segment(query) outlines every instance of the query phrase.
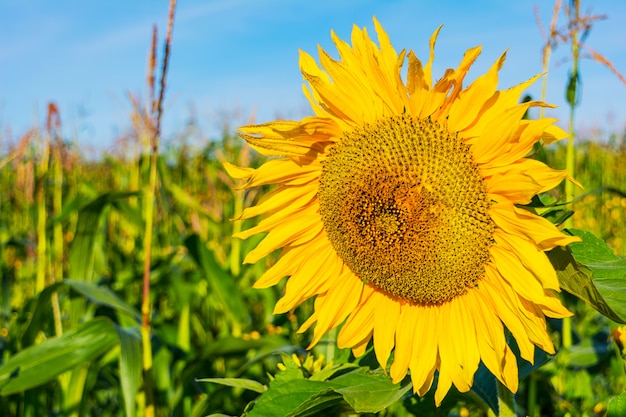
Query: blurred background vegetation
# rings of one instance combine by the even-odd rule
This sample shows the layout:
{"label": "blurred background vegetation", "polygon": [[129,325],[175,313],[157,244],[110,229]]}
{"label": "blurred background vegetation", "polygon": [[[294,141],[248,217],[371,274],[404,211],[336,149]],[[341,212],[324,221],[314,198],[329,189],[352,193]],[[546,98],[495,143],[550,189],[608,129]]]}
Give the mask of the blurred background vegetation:
{"label": "blurred background vegetation", "polygon": [[[0,416],[175,416],[240,415],[276,373],[285,353],[305,358],[311,334],[295,332],[312,311],[311,301],[289,314],[271,315],[284,284],[257,291],[251,285],[276,258],[272,257],[255,265],[241,265],[245,254],[259,242],[259,236],[245,241],[230,238],[234,232],[252,226],[255,220],[233,221],[244,207],[254,204],[265,190],[241,191],[222,169],[223,161],[246,167],[258,167],[263,160],[236,136],[236,126],[250,121],[224,116],[221,137],[205,137],[197,130],[192,117],[186,129],[164,144],[158,144],[160,109],[152,61],[147,103],[130,96],[129,128],[112,150],[88,159],[73,138],[65,134],[57,106],[50,102],[46,118],[12,144],[0,137],[0,384]],[[563,302],[574,312],[572,344],[522,380],[517,398],[521,413],[532,416],[605,416],[608,399],[626,390],[625,352],[626,331],[577,299],[564,293]],[[619,256],[626,257],[626,131],[607,133],[599,125],[596,131],[577,132],[573,167],[576,179],[585,186],[574,198],[572,224],[603,239]],[[336,349],[332,333],[311,351],[318,362],[303,365],[312,373],[328,362],[340,363],[352,360],[350,352]],[[537,156],[556,168],[565,168],[572,153],[565,142],[541,150]],[[411,395],[378,415],[395,416],[425,415],[420,401]],[[451,395],[455,403],[444,411],[453,415],[483,415],[466,397]],[[261,383],[226,385],[207,382],[205,378],[240,378]],[[561,321],[548,322],[557,347],[561,345]],[[566,195],[562,187],[556,197]]]}
{"label": "blurred background vegetation", "polygon": [[[229,120],[225,120],[222,137],[197,139],[192,128],[165,145],[157,162],[160,184],[156,193],[153,249],[150,270],[152,313],[153,386],[157,415],[199,416],[219,412],[229,415],[241,415],[247,403],[259,395],[253,391],[196,381],[200,378],[244,377],[266,384],[281,360],[279,352],[304,354],[310,335],[295,332],[313,308],[308,303],[294,313],[274,316],[271,310],[281,294],[281,286],[263,290],[252,289],[252,284],[274,259],[254,265],[241,265],[243,257],[259,240],[240,241],[230,238],[234,230],[251,226],[228,220],[258,199],[257,193],[240,191],[220,166],[224,160],[243,166],[259,166],[261,159],[236,136]],[[4,363],[21,351],[76,329],[99,318],[125,330],[137,344],[142,298],[142,280],[145,189],[149,174],[149,146],[144,125],[136,122],[114,151],[92,161],[82,157],[79,147],[63,135],[51,105],[53,122],[31,131],[4,153],[0,173],[0,258],[1,285],[0,352]],[[565,295],[567,305],[576,311],[574,357],[551,362],[530,376],[540,382],[540,395],[534,397],[543,415],[601,415],[606,399],[626,389],[624,366],[618,346],[609,339],[611,322],[583,303]],[[58,375],[43,362],[37,364],[37,373],[50,377],[32,387],[27,381],[15,389],[8,382],[11,376],[0,372],[0,414],[14,416],[69,415],[116,416],[125,414],[122,373],[131,371],[120,366],[121,353],[133,344],[105,340],[103,349],[80,357],[72,369]],[[586,187],[575,203],[574,225],[604,239],[618,255],[626,255],[625,217],[626,201],[626,132],[607,138],[593,135],[577,142],[576,178]],[[542,155],[554,167],[563,167],[566,150],[561,144],[545,149]],[[346,361],[350,353],[329,350],[330,340],[316,348],[315,354]],[[143,377],[136,376],[132,414],[144,400]],[[528,395],[526,380],[522,384],[518,400],[524,404]],[[141,369],[140,356],[133,356],[128,367]],[[558,323],[552,323],[558,345]],[[142,120],[140,112],[134,112],[133,120]],[[74,285],[72,281],[85,282],[87,286]],[[45,281],[38,282],[41,269]]]}

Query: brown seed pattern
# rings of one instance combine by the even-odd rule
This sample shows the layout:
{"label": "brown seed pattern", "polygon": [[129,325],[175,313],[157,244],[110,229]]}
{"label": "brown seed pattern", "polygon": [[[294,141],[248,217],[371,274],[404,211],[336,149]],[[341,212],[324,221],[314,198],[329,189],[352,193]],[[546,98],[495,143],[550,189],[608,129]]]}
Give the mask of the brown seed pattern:
{"label": "brown seed pattern", "polygon": [[444,125],[427,119],[419,120],[406,116],[397,116],[383,119],[348,133],[333,147],[324,163],[318,195],[322,220],[333,247],[349,268],[361,279],[390,294],[414,303],[427,304],[441,304],[465,293],[467,288],[476,286],[484,273],[489,254],[494,226],[488,214],[489,202],[483,181],[472,155],[470,147],[455,135],[449,133]]}

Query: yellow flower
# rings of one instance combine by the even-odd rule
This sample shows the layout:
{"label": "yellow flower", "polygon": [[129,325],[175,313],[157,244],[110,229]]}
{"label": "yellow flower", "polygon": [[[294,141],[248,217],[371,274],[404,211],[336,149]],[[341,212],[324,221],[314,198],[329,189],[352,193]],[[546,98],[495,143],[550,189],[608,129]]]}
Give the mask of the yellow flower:
{"label": "yellow flower", "polygon": [[416,394],[424,395],[432,385],[434,374],[439,371],[435,400],[439,405],[453,383],[462,392],[469,390],[480,361],[514,393],[518,387],[517,361],[504,336],[505,326],[515,338],[523,358],[532,363],[535,346],[553,354],[554,348],[546,330],[545,316],[561,318],[570,315],[556,296],[560,282],[544,251],[578,240],[563,234],[547,220],[519,207],[530,202],[532,197],[555,187],[568,175],[527,157],[536,142],[550,143],[565,137],[565,132],[554,125],[555,119],[522,120],[529,106],[547,106],[541,102],[517,103],[521,94],[538,76],[508,90],[497,90],[498,72],[505,60],[504,53],[485,74],[463,89],[462,82],[480,51],[480,46],[467,51],[457,69],[448,69],[436,83],[431,80],[437,29],[430,40],[430,58],[424,66],[412,51],[396,53],[380,24],[374,19],[379,45],[370,39],[366,30],[353,27],[351,46],[332,33],[340,60],[319,49],[320,68],[312,57],[301,51],[300,66],[305,82],[304,91],[316,115],[297,121],[279,121],[240,128],[240,135],[261,154],[275,157],[256,170],[224,164],[231,177],[247,180],[245,188],[271,184],[278,186],[257,205],[246,209],[240,218],[266,215],[258,225],[235,236],[244,239],[259,233],[270,232],[244,260],[251,264],[282,247],[280,259],[254,284],[258,288],[272,287],[288,275],[284,296],[276,303],[275,314],[288,312],[313,296],[315,311],[299,330],[303,331],[315,325],[311,347],[329,330],[343,323],[337,339],[340,347],[351,348],[356,356],[363,354],[371,338],[379,364],[385,369],[394,350],[389,372],[394,382],[402,380],[409,370]]}
{"label": "yellow flower", "polygon": [[616,344],[619,349],[622,356],[626,358],[626,326],[619,326],[611,330],[611,335]]}

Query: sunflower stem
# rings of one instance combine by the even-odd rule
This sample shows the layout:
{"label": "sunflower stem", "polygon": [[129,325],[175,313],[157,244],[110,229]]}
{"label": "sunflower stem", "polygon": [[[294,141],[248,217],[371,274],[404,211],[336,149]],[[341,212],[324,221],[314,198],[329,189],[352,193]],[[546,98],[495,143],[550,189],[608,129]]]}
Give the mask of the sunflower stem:
{"label": "sunflower stem", "polygon": [[[572,70],[566,93],[570,108],[569,127],[569,134],[566,155],[566,169],[571,177],[575,178],[575,149],[574,145],[575,135],[575,109],[578,104],[579,88],[579,45],[578,34],[576,30],[572,30],[571,35],[572,59]],[[572,346],[572,324],[570,316],[563,319],[562,330],[562,347],[568,349]],[[574,185],[572,181],[565,181],[565,197],[567,202],[573,203],[574,199]],[[579,22],[579,0],[573,0],[569,18],[571,22]],[[564,227],[568,228],[573,227],[573,218],[571,217],[564,222]]]}
{"label": "sunflower stem", "polygon": [[326,362],[329,363],[334,360],[336,348],[337,338],[337,327],[331,329],[327,334],[327,342],[325,352]]}
{"label": "sunflower stem", "polygon": [[498,417],[516,417],[515,408],[515,399],[514,395],[505,385],[498,381],[499,412]]}

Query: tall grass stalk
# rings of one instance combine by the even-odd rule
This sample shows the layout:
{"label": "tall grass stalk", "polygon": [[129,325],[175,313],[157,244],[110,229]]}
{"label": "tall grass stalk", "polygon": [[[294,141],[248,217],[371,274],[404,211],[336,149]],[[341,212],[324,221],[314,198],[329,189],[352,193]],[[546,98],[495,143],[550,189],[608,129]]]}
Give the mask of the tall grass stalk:
{"label": "tall grass stalk", "polygon": [[[574,145],[575,133],[575,109],[578,104],[579,90],[579,59],[580,55],[579,40],[578,33],[573,29],[570,34],[572,64],[572,68],[566,92],[566,96],[570,111],[568,127],[568,138],[566,154],[566,169],[571,177],[575,178],[575,150]],[[572,320],[570,316],[563,319],[562,328],[562,348],[569,349],[572,345]],[[580,4],[580,0],[571,0],[571,6],[568,10],[569,22],[578,22],[580,17],[579,14]],[[574,202],[574,183],[571,181],[565,181],[565,197],[566,201]],[[570,217],[564,224],[565,227],[573,227],[573,219]]]}
{"label": "tall grass stalk", "polygon": [[39,293],[44,290],[47,265],[47,231],[46,226],[47,220],[46,197],[46,185],[48,178],[49,159],[50,149],[50,138],[46,135],[38,134],[41,144],[41,158],[37,167],[36,195],[37,219],[37,266],[35,292]]}
{"label": "tall grass stalk", "polygon": [[[145,405],[144,416],[149,417],[155,417],[155,406],[153,388],[153,365],[151,337],[151,316],[150,279],[155,196],[157,185],[157,167],[159,148],[160,128],[163,105],[164,92],[166,85],[166,78],[170,53],[174,17],[176,4],[176,0],[171,0],[168,21],[167,31],[158,99],[156,105],[152,102],[152,112],[154,116],[154,130],[151,142],[149,179],[148,184],[143,187],[145,202],[143,215],[145,227],[143,244],[144,256],[143,277],[142,320],[141,333],[142,337]],[[150,62],[152,67],[149,71],[154,75],[154,65],[156,53],[156,27],[153,33],[153,39]]]}
{"label": "tall grass stalk", "polygon": [[[546,40],[542,50],[542,70],[541,101],[545,103],[547,99],[548,73],[553,45],[552,39],[556,31],[556,27],[558,18],[558,14],[561,7],[561,0],[556,0],[553,10],[549,28],[549,33],[545,34]],[[537,390],[537,381],[533,374],[528,380],[528,388],[527,405],[529,417],[536,417],[536,410],[537,398],[536,394]],[[535,10],[537,20],[540,30],[542,30],[538,7],[536,5]],[[539,118],[545,118],[545,107],[541,106],[539,109]]]}
{"label": "tall grass stalk", "polygon": [[[48,107],[47,126],[48,136],[51,149],[52,193],[52,218],[55,220],[52,231],[53,235],[52,246],[53,251],[51,257],[51,281],[56,282],[62,281],[63,277],[63,230],[61,222],[57,220],[60,216],[62,211],[63,175],[63,154],[62,145],[58,135],[58,130],[61,125],[58,109],[54,103],[50,103]],[[54,292],[51,296],[53,315],[56,335],[60,337],[63,333],[62,321],[58,293]]]}

